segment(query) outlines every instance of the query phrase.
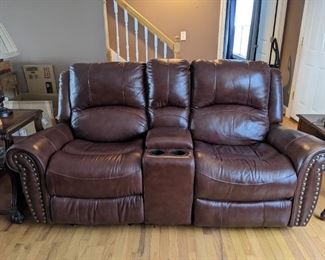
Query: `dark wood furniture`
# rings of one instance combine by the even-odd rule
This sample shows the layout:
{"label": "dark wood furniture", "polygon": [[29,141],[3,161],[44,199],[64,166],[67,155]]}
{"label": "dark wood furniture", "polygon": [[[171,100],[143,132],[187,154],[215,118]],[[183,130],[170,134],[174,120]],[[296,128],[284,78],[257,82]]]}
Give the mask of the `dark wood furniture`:
{"label": "dark wood furniture", "polygon": [[[44,130],[41,122],[42,114],[42,110],[26,109],[14,109],[12,115],[6,118],[0,118],[0,137],[4,144],[5,151],[14,143],[12,134],[14,133],[28,124],[34,122],[36,131]],[[18,175],[14,172],[9,169],[6,165],[3,165],[3,172],[10,177],[11,183],[11,203],[9,203],[10,206],[6,208],[0,208],[0,214],[9,215],[13,223],[22,223],[24,216],[22,211],[25,205],[25,200],[21,188],[20,179]],[[0,180],[0,185],[6,185],[2,182],[5,182],[5,175]]]}
{"label": "dark wood furniture", "polygon": [[[301,115],[296,115],[299,117],[298,130],[311,134],[325,141],[325,113],[324,115],[320,114],[299,114]],[[324,209],[320,216],[322,220],[325,220],[325,209]]]}
{"label": "dark wood furniture", "polygon": [[299,114],[301,115],[296,115],[299,117],[298,130],[311,134],[321,139],[325,140],[325,129],[324,125],[325,121],[325,113],[324,115],[318,114],[319,115],[311,114],[310,115],[304,114]]}

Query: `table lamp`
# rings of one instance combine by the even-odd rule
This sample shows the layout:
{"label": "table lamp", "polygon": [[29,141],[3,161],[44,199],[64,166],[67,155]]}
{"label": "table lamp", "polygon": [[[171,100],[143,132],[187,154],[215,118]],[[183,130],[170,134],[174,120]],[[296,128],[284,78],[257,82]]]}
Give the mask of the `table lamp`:
{"label": "table lamp", "polygon": [[[12,39],[2,23],[0,23],[0,62],[4,60],[5,59],[11,58],[16,56],[19,54],[17,49]],[[4,118],[9,116],[12,114],[12,110],[9,109],[4,107],[3,100],[4,102],[5,96],[2,88],[0,85],[0,117]]]}

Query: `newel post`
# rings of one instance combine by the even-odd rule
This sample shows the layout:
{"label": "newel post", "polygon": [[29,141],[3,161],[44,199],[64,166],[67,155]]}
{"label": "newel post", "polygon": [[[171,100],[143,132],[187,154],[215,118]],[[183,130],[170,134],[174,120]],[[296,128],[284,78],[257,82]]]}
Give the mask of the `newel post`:
{"label": "newel post", "polygon": [[181,44],[180,38],[177,34],[174,38],[174,46],[173,50],[174,54],[174,58],[180,58],[180,54]]}

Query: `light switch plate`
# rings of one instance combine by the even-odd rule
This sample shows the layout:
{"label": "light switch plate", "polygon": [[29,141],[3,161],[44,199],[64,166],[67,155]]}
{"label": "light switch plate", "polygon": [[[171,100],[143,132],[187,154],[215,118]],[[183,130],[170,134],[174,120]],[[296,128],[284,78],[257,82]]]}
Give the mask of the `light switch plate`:
{"label": "light switch plate", "polygon": [[181,31],[180,34],[180,40],[182,41],[186,41],[186,31]]}

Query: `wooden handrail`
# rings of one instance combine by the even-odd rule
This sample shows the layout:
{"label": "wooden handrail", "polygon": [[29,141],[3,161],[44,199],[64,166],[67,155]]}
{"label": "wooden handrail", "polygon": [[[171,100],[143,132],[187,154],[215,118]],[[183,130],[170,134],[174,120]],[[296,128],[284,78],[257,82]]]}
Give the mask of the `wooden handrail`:
{"label": "wooden handrail", "polygon": [[159,39],[160,39],[167,44],[170,49],[174,50],[175,46],[175,42],[166,35],[147,19],[142,15],[134,8],[128,3],[124,0],[117,0],[118,5],[123,8],[127,10],[130,15],[138,19],[138,22],[142,25],[148,28],[149,31],[153,34],[157,35]]}
{"label": "wooden handrail", "polygon": [[105,38],[106,52],[106,56],[107,60],[111,60],[110,44],[109,33],[108,19],[107,6],[107,0],[104,0],[103,3],[103,12],[104,20],[105,36],[106,36]]}

